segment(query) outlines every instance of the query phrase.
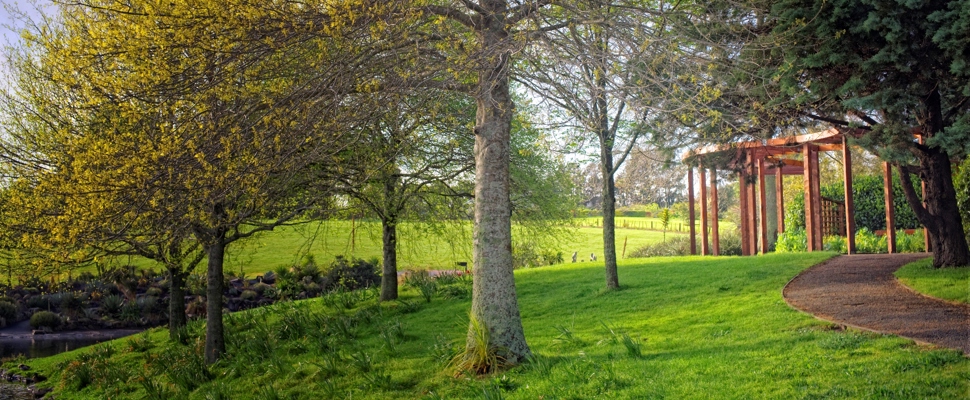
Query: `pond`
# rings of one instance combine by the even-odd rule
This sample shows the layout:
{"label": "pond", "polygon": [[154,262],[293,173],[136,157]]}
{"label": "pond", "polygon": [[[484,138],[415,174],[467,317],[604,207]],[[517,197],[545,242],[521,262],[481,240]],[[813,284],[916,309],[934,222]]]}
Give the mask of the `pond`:
{"label": "pond", "polygon": [[0,358],[4,358],[22,355],[28,358],[35,358],[46,357],[92,345],[109,340],[127,336],[141,331],[136,329],[121,329],[94,331],[64,332],[42,335],[32,335],[28,321],[24,321],[11,327],[0,329]]}

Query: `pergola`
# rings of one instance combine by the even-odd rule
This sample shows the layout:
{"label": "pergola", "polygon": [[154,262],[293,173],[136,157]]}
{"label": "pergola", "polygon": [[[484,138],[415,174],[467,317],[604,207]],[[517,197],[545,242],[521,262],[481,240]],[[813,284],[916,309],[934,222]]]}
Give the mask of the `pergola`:
{"label": "pergola", "polygon": [[[808,251],[821,251],[823,246],[823,234],[838,234],[846,237],[848,254],[856,253],[852,176],[852,156],[847,137],[859,135],[860,131],[843,131],[833,128],[822,132],[760,141],[743,142],[697,148],[684,156],[684,162],[689,165],[688,175],[690,245],[691,254],[697,254],[696,207],[694,169],[698,170],[700,190],[700,205],[701,255],[720,255],[720,241],[718,229],[717,176],[716,164],[725,165],[730,169],[737,171],[740,184],[740,199],[742,255],[764,254],[769,247],[769,231],[784,232],[784,212],[783,175],[800,175],[804,177],[806,229]],[[843,156],[844,204],[823,199],[820,192],[819,171],[819,152],[841,151]],[[891,165],[883,162],[888,251],[896,253]],[[801,154],[801,161],[788,156]]]}

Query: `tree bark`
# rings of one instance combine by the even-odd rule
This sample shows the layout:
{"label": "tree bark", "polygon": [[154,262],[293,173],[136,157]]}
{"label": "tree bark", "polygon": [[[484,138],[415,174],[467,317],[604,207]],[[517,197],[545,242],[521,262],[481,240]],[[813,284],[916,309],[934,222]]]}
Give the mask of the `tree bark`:
{"label": "tree bark", "polygon": [[[905,197],[920,223],[924,225],[929,235],[933,256],[933,264],[935,268],[970,265],[970,251],[964,235],[962,218],[957,204],[956,193],[953,183],[951,162],[948,153],[940,148],[912,143],[913,153],[919,160],[921,177],[925,185],[925,206],[920,200],[913,187],[909,174],[904,168],[900,168],[900,176]],[[922,102],[926,112],[920,122],[921,128],[926,139],[942,133],[945,129],[940,92],[934,88]]]}
{"label": "tree bark", "polygon": [[382,218],[383,238],[383,262],[381,292],[380,301],[386,301],[393,300],[398,298],[396,245],[397,245],[396,220],[392,217]]}
{"label": "tree bark", "polygon": [[225,352],[223,317],[223,271],[225,248],[225,234],[217,229],[217,233],[207,248],[208,257],[207,270],[207,287],[206,291],[207,299],[205,347],[205,359],[207,364],[212,364],[218,361]]}
{"label": "tree bark", "polygon": [[903,168],[900,173],[903,189],[907,202],[914,211],[918,220],[928,231],[932,250],[934,268],[964,266],[970,264],[970,254],[963,230],[963,222],[957,206],[955,189],[953,185],[951,164],[947,153],[932,151],[920,157],[920,168],[926,184],[926,206],[924,206],[912,185],[912,181],[908,173]]}
{"label": "tree bark", "polygon": [[175,341],[179,340],[179,330],[187,325],[187,318],[185,312],[185,302],[184,298],[185,288],[185,274],[179,266],[176,266],[167,268],[170,276],[169,301],[169,328],[170,340]]}
{"label": "tree bark", "polygon": [[611,290],[619,288],[615,242],[615,189],[613,157],[612,153],[613,147],[611,142],[606,139],[607,132],[600,132],[601,166],[603,189],[602,209],[603,217],[603,237],[604,249],[603,258],[605,266],[606,289]]}
{"label": "tree bark", "polygon": [[[511,120],[515,111],[509,88],[509,59],[513,53],[507,46],[508,34],[505,18],[507,6],[505,1],[488,0],[479,2],[485,13],[481,13],[481,28],[476,31],[483,53],[482,65],[479,69],[474,152],[476,162],[473,253],[474,266],[471,317],[466,348],[472,350],[482,344],[497,352],[509,364],[517,364],[530,356],[531,352],[526,342],[518,306],[512,263],[510,177]],[[489,331],[489,343],[477,343],[474,326],[476,321]]]}

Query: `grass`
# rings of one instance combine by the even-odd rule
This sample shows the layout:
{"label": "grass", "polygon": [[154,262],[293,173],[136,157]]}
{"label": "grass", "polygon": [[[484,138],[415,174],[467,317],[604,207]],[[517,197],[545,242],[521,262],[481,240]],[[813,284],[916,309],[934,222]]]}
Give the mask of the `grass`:
{"label": "grass", "polygon": [[[618,229],[645,230],[649,230],[662,231],[662,223],[660,219],[655,217],[628,217],[616,216],[615,223]],[[689,224],[686,219],[678,218],[671,218],[668,223],[667,233],[676,232],[685,233],[689,232]],[[582,217],[572,219],[572,224],[577,226],[598,227],[602,227],[602,217]],[[736,230],[735,223],[723,220],[719,220],[719,230],[726,231]],[[698,213],[696,224],[698,231],[700,228],[699,213]]]}
{"label": "grass", "polygon": [[[242,272],[249,276],[262,274],[282,265],[287,266],[297,264],[305,255],[312,254],[317,262],[327,266],[338,255],[367,259],[382,258],[381,226],[379,222],[336,220],[281,227],[273,231],[261,233],[248,240],[231,244],[228,249],[225,267],[226,271]],[[399,239],[398,260],[400,269],[456,269],[456,262],[471,262],[471,223],[463,223],[441,231],[434,231],[429,227],[414,223],[404,223],[399,226]],[[564,236],[559,242],[551,245],[563,253],[564,258],[568,263],[573,252],[578,252],[578,260],[588,260],[591,252],[601,259],[603,251],[602,228],[566,227]],[[628,253],[645,245],[663,240],[663,232],[657,231],[618,228],[616,232],[618,256],[622,256],[623,246],[626,241]],[[135,257],[117,259],[116,263],[136,265],[140,267],[159,268],[153,261]],[[673,237],[679,233],[667,232],[667,237]]]}
{"label": "grass", "polygon": [[927,295],[945,300],[970,304],[970,266],[955,268],[933,268],[931,258],[908,264],[896,271],[895,275],[900,282],[916,291]]}
{"label": "grass", "polygon": [[[841,329],[789,308],[781,297],[781,287],[798,272],[833,255],[826,252],[745,257],[694,257],[623,260],[619,270],[623,290],[604,292],[602,264],[589,262],[516,271],[516,279],[523,324],[535,358],[518,368],[483,377],[454,377],[448,363],[464,343],[468,326],[469,298],[436,296],[426,304],[416,289],[404,288],[402,301],[377,304],[372,291],[349,309],[321,299],[281,304],[227,316],[229,356],[211,368],[198,368],[198,345],[170,345],[161,329],[147,334],[153,345],[128,346],[124,339],[109,342],[110,351],[86,349],[28,362],[34,369],[49,375],[60,399],[129,398],[321,398],[422,399],[457,398],[480,399],[807,398],[963,398],[970,389],[970,361],[957,351],[924,347],[902,338]],[[189,336],[200,337],[202,325],[193,323]],[[469,285],[461,279],[438,287]]]}

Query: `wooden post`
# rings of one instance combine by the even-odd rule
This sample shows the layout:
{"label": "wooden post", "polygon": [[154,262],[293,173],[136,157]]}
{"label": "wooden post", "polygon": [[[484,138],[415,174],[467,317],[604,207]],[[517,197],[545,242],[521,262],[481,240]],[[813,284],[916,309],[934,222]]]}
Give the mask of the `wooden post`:
{"label": "wooden post", "polygon": [[711,211],[711,222],[712,250],[712,254],[716,256],[720,255],[719,234],[718,221],[719,217],[718,206],[718,198],[717,179],[716,168],[712,167],[710,172]]}
{"label": "wooden post", "polygon": [[[924,241],[924,251],[928,252],[932,251],[931,247],[930,232],[924,227],[923,231]],[[926,201],[927,197],[926,187],[926,183],[921,177],[921,190],[923,202],[921,203],[925,209],[928,205]],[[925,144],[925,139],[922,133],[918,137],[919,144]]]}
{"label": "wooden post", "polygon": [[738,172],[739,192],[740,232],[742,244],[742,255],[745,256],[751,255],[750,247],[750,243],[748,243],[747,224],[747,201],[747,191],[745,185],[746,175],[743,169]]}
{"label": "wooden post", "polygon": [[847,136],[843,136],[842,141],[844,178],[844,189],[846,228],[846,234],[847,254],[854,254],[856,251],[856,247],[854,235],[856,230],[854,220],[854,210],[852,164],[851,151]]}
{"label": "wooden post", "polygon": [[886,230],[888,253],[892,254],[897,252],[896,244],[895,229],[894,208],[892,187],[893,183],[892,172],[892,166],[887,162],[883,162],[884,178],[884,192],[886,216]]}
{"label": "wooden post", "polygon": [[699,172],[699,176],[701,203],[701,232],[702,230],[701,239],[701,255],[709,255],[710,251],[708,239],[708,224],[707,201],[706,176],[704,167],[701,164],[698,168]]}
{"label": "wooden post", "polygon": [[777,218],[777,232],[780,236],[785,230],[784,219],[785,210],[784,205],[784,193],[783,189],[784,185],[783,172],[784,165],[780,165],[776,170],[776,196]]}
{"label": "wooden post", "polygon": [[764,158],[762,157],[757,160],[758,176],[759,210],[760,222],[760,254],[764,254],[767,253],[768,246],[767,225],[767,202],[765,186],[765,167]]}
{"label": "wooden post", "polygon": [[689,207],[689,225],[690,247],[690,255],[697,255],[695,220],[696,220],[695,209],[695,201],[693,175],[693,167],[688,167],[688,185]]}
{"label": "wooden post", "polygon": [[805,195],[805,220],[808,251],[820,251],[822,242],[821,233],[821,213],[820,190],[818,168],[818,147],[806,142],[803,146],[803,156]]}
{"label": "wooden post", "polygon": [[756,176],[757,177],[753,158],[749,154],[747,158],[747,163],[746,167],[748,178],[746,179],[747,183],[746,188],[747,192],[746,196],[748,213],[746,217],[748,229],[749,245],[750,255],[758,254],[758,240],[757,235],[758,231],[757,216],[758,211],[757,206],[757,193],[755,185]]}

